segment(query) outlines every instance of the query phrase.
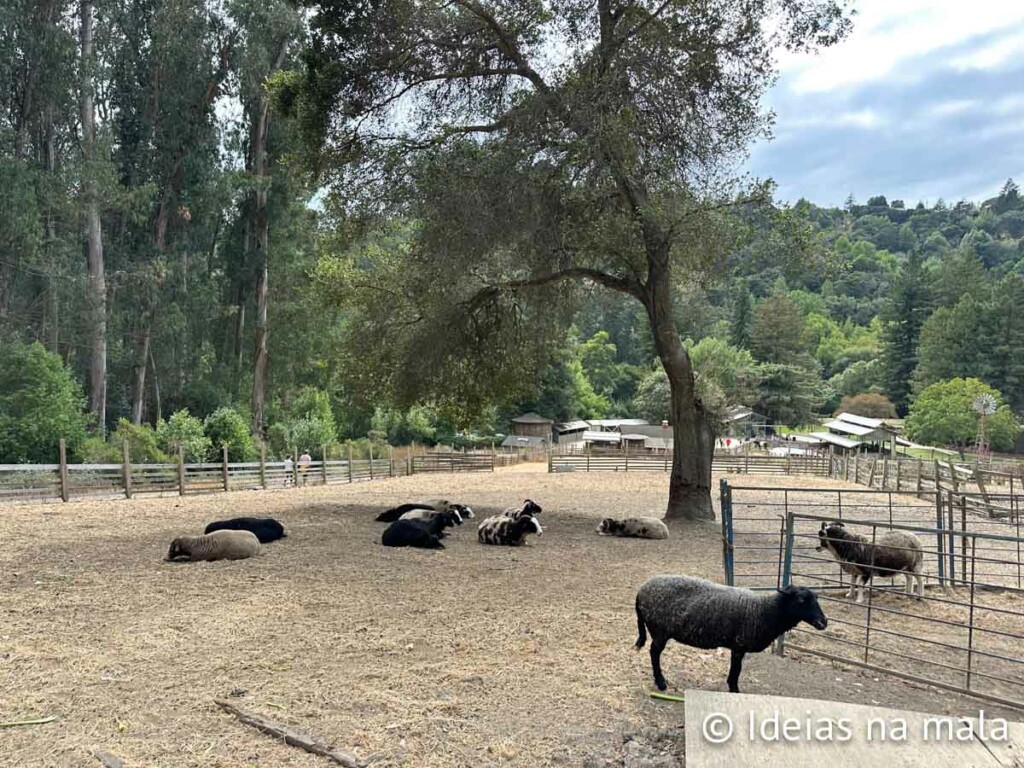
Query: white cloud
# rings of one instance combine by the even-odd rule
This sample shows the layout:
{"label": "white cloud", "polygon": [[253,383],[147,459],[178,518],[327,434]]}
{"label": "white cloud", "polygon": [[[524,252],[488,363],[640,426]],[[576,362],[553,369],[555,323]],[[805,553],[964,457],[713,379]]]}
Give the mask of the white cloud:
{"label": "white cloud", "polygon": [[[967,41],[971,38],[1013,28],[1024,23],[1024,3],[1004,0],[974,0],[970,3],[952,0],[857,0],[853,31],[848,39],[818,54],[788,54],[779,58],[783,81],[794,93],[805,93],[829,91],[887,78],[913,79],[915,74],[912,68],[901,69],[909,60]],[[951,64],[963,69],[995,66],[1012,58],[1020,49],[1023,32],[993,41],[975,53],[961,56]]]}

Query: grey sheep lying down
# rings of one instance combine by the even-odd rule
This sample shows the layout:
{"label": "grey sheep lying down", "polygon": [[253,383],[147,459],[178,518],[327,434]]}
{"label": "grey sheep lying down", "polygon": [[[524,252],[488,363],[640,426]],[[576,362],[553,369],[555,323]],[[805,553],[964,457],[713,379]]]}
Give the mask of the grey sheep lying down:
{"label": "grey sheep lying down", "polygon": [[665,523],[660,519],[649,517],[635,517],[621,520],[605,518],[596,529],[599,534],[612,536],[654,539],[668,539],[669,531]]}
{"label": "grey sheep lying down", "polygon": [[814,593],[805,587],[788,586],[780,590],[758,593],[747,589],[725,586],[694,577],[662,575],[653,577],[639,588],[635,603],[638,629],[637,650],[645,646],[648,630],[651,636],[650,654],[655,685],[663,692],[667,686],[660,664],[661,653],[670,639],[689,646],[703,649],[726,648],[731,649],[731,663],[727,681],[730,692],[739,692],[738,683],[744,655],[764,651],[775,639],[804,621],[819,630],[825,629],[828,622]]}
{"label": "grey sheep lying down", "polygon": [[170,546],[166,560],[173,561],[182,558],[192,562],[200,561],[233,560],[245,559],[259,554],[261,545],[256,535],[249,531],[237,530],[219,530],[208,534],[197,536],[182,536],[174,539]]}

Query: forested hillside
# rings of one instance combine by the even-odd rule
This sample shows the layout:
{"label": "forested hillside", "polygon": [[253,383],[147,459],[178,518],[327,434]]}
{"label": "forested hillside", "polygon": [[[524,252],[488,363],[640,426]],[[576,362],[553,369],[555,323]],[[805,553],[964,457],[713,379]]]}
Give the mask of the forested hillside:
{"label": "forested hillside", "polygon": [[[84,435],[117,431],[159,451],[185,443],[201,456],[224,428],[262,434],[279,451],[370,435],[394,442],[452,440],[461,434],[489,437],[507,428],[507,416],[528,407],[556,419],[621,415],[668,418],[668,381],[656,358],[644,310],[629,298],[591,287],[583,297],[553,295],[542,366],[526,366],[508,388],[464,398],[462,409],[433,402],[407,403],[394,379],[417,371],[379,372],[389,353],[364,334],[359,307],[360,275],[383,264],[399,271],[419,230],[408,218],[354,216],[345,199],[343,179],[317,177],[304,160],[304,119],[265,87],[298,68],[306,35],[302,17],[289,3],[237,0],[196,13],[192,2],[83,3],[51,0],[0,12],[0,343],[4,344],[3,461],[50,456],[56,435],[68,436],[78,452],[89,448]],[[1024,201],[1012,181],[986,201],[930,204],[874,197],[833,210],[802,201],[785,213],[790,226],[803,226],[803,248],[780,225],[746,222],[713,278],[681,281],[674,308],[678,329],[690,348],[705,402],[719,410],[736,402],[753,406],[778,424],[801,425],[857,396],[863,413],[903,416],[924,387],[958,377],[975,377],[997,389],[1016,411],[1024,406]],[[87,416],[14,438],[15,423],[46,404],[9,394],[19,387],[46,392]],[[451,370],[453,392],[473,371]],[[37,341],[56,358],[23,346]],[[387,295],[361,300],[387,305]]]}

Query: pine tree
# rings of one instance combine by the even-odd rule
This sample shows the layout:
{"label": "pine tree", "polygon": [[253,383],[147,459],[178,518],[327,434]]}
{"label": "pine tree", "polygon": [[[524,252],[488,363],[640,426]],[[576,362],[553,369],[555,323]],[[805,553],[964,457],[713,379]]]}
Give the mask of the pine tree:
{"label": "pine tree", "polygon": [[920,256],[913,252],[891,287],[881,315],[884,324],[883,337],[883,352],[885,392],[901,414],[905,413],[909,405],[912,377],[918,362],[917,352],[921,329],[930,312],[931,300],[927,275],[923,268]]}
{"label": "pine tree", "polygon": [[730,344],[736,347],[745,349],[749,347],[751,336],[751,328],[753,320],[753,305],[750,292],[746,284],[742,283],[738,289],[734,303],[730,327]]}

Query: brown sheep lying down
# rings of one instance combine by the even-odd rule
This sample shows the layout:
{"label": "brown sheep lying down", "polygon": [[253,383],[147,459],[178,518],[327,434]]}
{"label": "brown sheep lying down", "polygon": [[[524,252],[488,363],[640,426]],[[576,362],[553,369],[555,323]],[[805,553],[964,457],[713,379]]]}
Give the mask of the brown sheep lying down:
{"label": "brown sheep lying down", "polygon": [[256,535],[248,531],[232,530],[219,530],[208,534],[197,536],[182,536],[174,539],[170,546],[166,560],[171,561],[183,558],[193,562],[201,561],[230,560],[245,559],[260,554],[260,543]]}

